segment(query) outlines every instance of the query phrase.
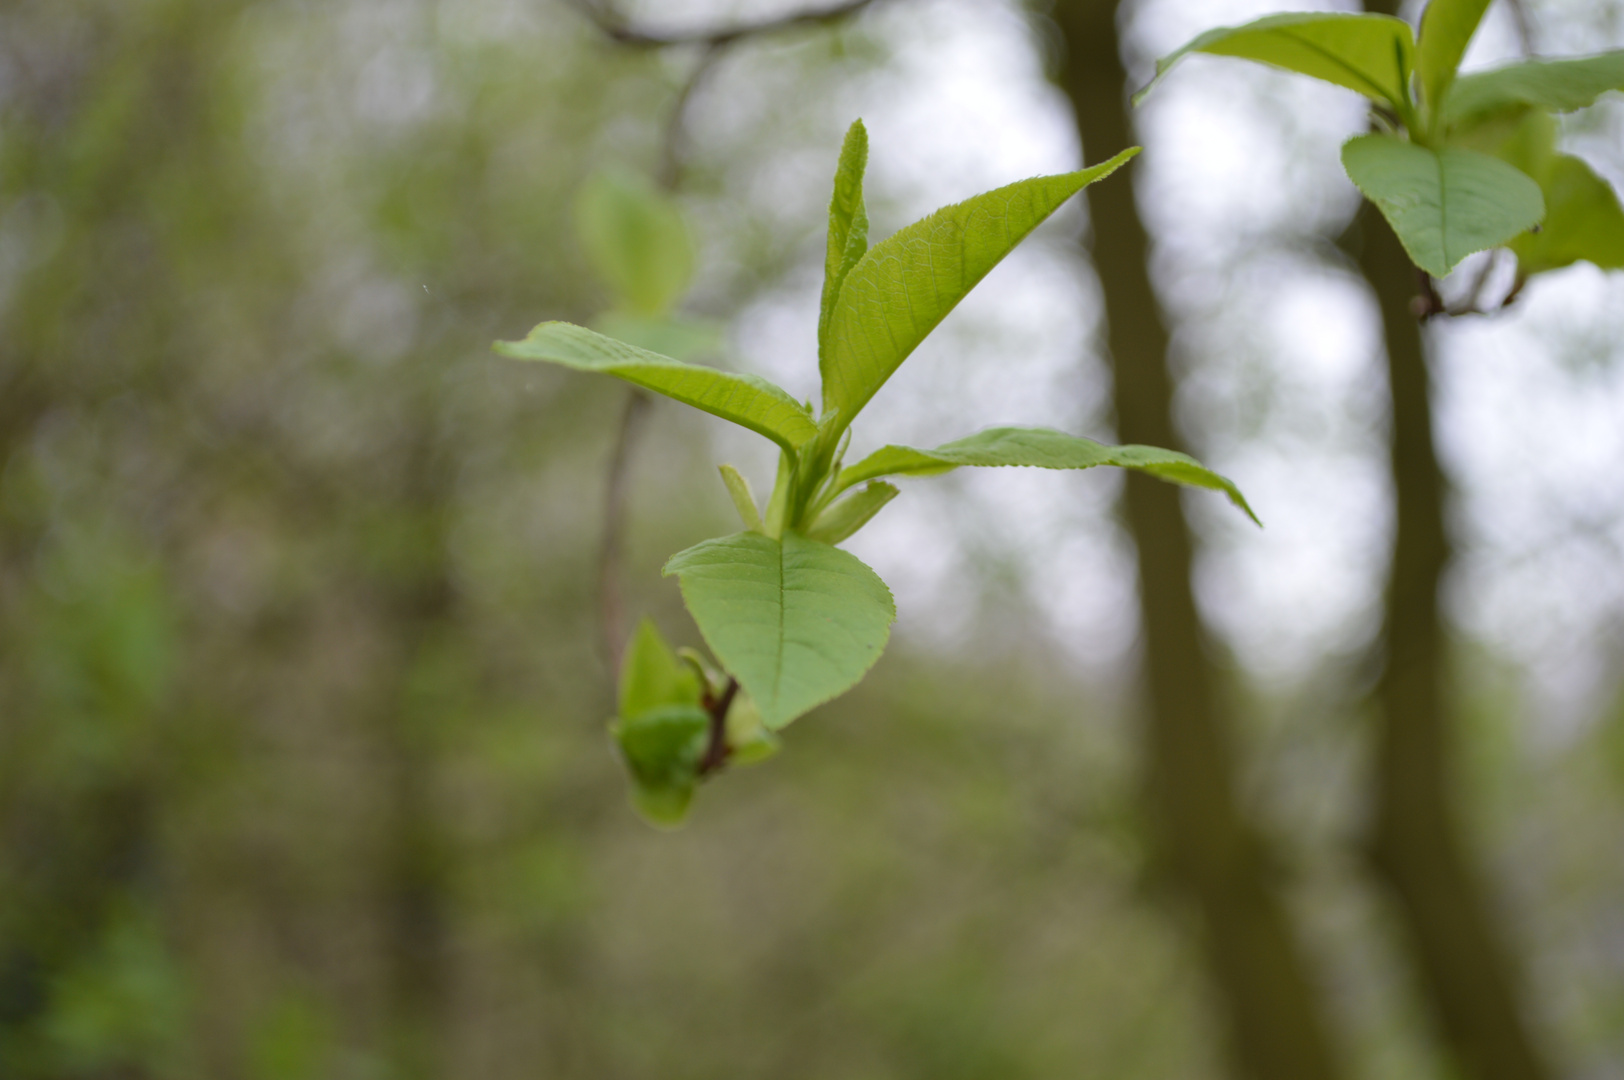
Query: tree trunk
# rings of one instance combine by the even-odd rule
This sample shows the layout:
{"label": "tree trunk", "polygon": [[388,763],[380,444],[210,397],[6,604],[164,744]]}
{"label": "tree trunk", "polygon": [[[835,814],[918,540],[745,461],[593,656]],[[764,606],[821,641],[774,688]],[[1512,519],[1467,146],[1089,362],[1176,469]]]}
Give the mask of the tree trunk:
{"label": "tree trunk", "polygon": [[[1160,855],[1177,891],[1199,913],[1207,966],[1223,1012],[1233,1075],[1258,1080],[1317,1080],[1343,1075],[1322,1020],[1319,992],[1308,976],[1284,905],[1271,887],[1265,847],[1235,803],[1231,736],[1214,690],[1214,677],[1191,587],[1191,540],[1176,487],[1131,474],[1126,489],[1127,521],[1138,550],[1140,596],[1148,680],[1146,788]],[[1177,445],[1171,417],[1173,386],[1165,361],[1167,332],[1149,280],[1147,239],[1127,177],[1117,177],[1088,189],[1094,255],[1104,294],[1119,437],[1126,442]],[[1067,47],[1059,82],[1072,101],[1089,160],[1103,160],[1132,142],[1123,67],[1119,57],[1113,0],[1061,0],[1054,13]]]}
{"label": "tree trunk", "polygon": [[1433,443],[1429,378],[1419,324],[1410,309],[1418,274],[1384,219],[1368,203],[1362,208],[1360,265],[1378,299],[1382,313],[1392,404],[1391,468],[1396,504],[1396,525],[1383,634],[1383,674],[1379,681],[1374,816],[1368,851],[1372,865],[1397,900],[1416,970],[1442,1038],[1469,1080],[1537,1080],[1549,1075],[1519,1009],[1517,967],[1495,927],[1486,893],[1459,830],[1452,772],[1453,740],[1443,683],[1445,644],[1438,606],[1439,584],[1451,552],[1443,515],[1445,484]]}

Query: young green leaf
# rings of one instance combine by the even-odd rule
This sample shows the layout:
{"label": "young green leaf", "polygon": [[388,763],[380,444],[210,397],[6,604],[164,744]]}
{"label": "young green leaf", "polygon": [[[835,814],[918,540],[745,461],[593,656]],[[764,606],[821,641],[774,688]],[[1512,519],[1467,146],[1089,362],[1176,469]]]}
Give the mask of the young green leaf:
{"label": "young green leaf", "polygon": [[747,480],[736,468],[729,464],[722,464],[719,468],[722,478],[741,520],[748,530],[755,532],[765,532],[754,495]]}
{"label": "young green leaf", "polygon": [[1540,179],[1548,213],[1539,233],[1525,233],[1513,239],[1508,245],[1517,256],[1519,273],[1523,276],[1558,269],[1579,261],[1588,261],[1603,269],[1624,269],[1624,211],[1612,186],[1579,158],[1558,153]]}
{"label": "young green leaf", "polygon": [[492,346],[497,353],[516,359],[548,361],[579,370],[612,375],[749,428],[777,442],[791,452],[818,433],[810,414],[782,389],[759,377],[688,364],[641,349],[566,322],[545,322],[536,326],[523,341],[498,341]]}
{"label": "young green leaf", "polygon": [[862,186],[868,154],[867,131],[860,119],[852,124],[845,137],[838,164],[830,207],[824,284],[821,298],[818,337],[820,368],[827,364],[829,326],[844,279],[866,252],[868,224]]}
{"label": "young green leaf", "polygon": [[848,274],[837,298],[829,327],[830,348],[822,364],[824,413],[838,410],[829,440],[839,435],[903,361],[969,291],[1028,234],[1077,191],[1112,172],[1139,151],[1133,147],[1105,163],[1082,171],[1021,181],[944,208],[892,235],[869,250]]}
{"label": "young green leaf", "polygon": [[1254,522],[1258,520],[1236,485],[1183,453],[1140,445],[1110,446],[1050,429],[1005,427],[992,429],[928,450],[893,445],[884,447],[841,472],[836,485],[840,490],[873,477],[892,475],[932,475],[963,466],[1022,466],[1055,469],[1084,469],[1099,466],[1114,466],[1140,471],[1171,482],[1221,491]]}
{"label": "young green leaf", "polygon": [[1486,10],[1489,0],[1431,0],[1422,14],[1416,64],[1428,109],[1435,115],[1439,113],[1466,49]]}
{"label": "young green leaf", "polygon": [[1538,223],[1546,212],[1538,183],[1504,161],[1470,150],[1450,146],[1437,151],[1385,135],[1368,135],[1352,139],[1343,146],[1342,159],[1346,172],[1362,193],[1380,208],[1415,264],[1435,277],[1444,277],[1463,257],[1502,244]]}
{"label": "young green leaf", "polygon": [[892,499],[899,493],[894,485],[876,481],[868,484],[862,491],[851,494],[824,509],[805,533],[808,538],[830,544],[838,544],[851,536],[868,522]]}
{"label": "young green leaf", "polygon": [[634,805],[650,823],[670,827],[681,823],[691,801],[708,738],[709,718],[704,710],[694,705],[673,705],[652,710],[632,719],[620,718],[610,727],[632,779]]}
{"label": "young green leaf", "polygon": [[700,543],[672,557],[662,572],[679,577],[683,598],[713,654],[752,696],[768,728],[776,731],[815,706],[844,692],[861,679],[883,651],[896,610],[889,591],[876,574],[853,555],[787,531],[781,541],[756,533],[745,532]]}
{"label": "young green leaf", "polygon": [[702,688],[699,676],[690,665],[681,662],[665,641],[651,620],[644,618],[639,624],[626,651],[619,676],[618,712],[621,717],[634,719],[653,710],[673,705],[697,705],[701,698]]}
{"label": "young green leaf", "polygon": [[1606,91],[1624,90],[1624,49],[1596,55],[1558,60],[1527,61],[1458,77],[1444,102],[1444,115],[1447,127],[1462,128],[1499,113],[1530,107],[1563,112],[1590,106]]}
{"label": "young green leaf", "polygon": [[1400,19],[1375,14],[1289,13],[1266,17],[1241,26],[1217,28],[1202,34],[1157,63],[1156,77],[1132,98],[1136,106],[1178,61],[1193,51],[1249,59],[1349,88],[1381,103],[1389,103],[1401,111],[1409,100],[1408,85],[1414,62],[1414,42],[1410,26]]}
{"label": "young green leaf", "polygon": [[583,186],[577,202],[577,227],[582,244],[594,268],[615,291],[620,305],[637,314],[653,317],[669,313],[687,290],[693,275],[695,260],[692,241],[680,209],[642,176],[615,169],[597,174]]}

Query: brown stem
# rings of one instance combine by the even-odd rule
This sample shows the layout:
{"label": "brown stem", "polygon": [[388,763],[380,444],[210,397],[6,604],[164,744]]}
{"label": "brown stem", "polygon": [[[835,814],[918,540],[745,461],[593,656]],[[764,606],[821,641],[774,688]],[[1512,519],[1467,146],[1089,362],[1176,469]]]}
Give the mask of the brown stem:
{"label": "brown stem", "polygon": [[699,775],[703,777],[714,773],[724,767],[731,751],[726,739],[726,721],[728,712],[739,689],[738,680],[730,676],[722,693],[714,698],[708,691],[701,703],[710,716],[710,722],[707,747],[698,767]]}
{"label": "brown stem", "polygon": [[[1137,549],[1146,665],[1146,797],[1160,857],[1172,885],[1199,915],[1207,968],[1227,1030],[1232,1075],[1250,1080],[1334,1080],[1343,1074],[1326,1032],[1317,988],[1309,976],[1287,910],[1275,889],[1266,846],[1237,803],[1231,728],[1222,708],[1191,584],[1192,540],[1175,487],[1133,474],[1126,479],[1126,518]],[[1177,445],[1172,416],[1174,386],[1166,361],[1168,334],[1148,273],[1149,242],[1126,176],[1087,189],[1095,262],[1101,269],[1119,436],[1124,442]],[[1052,11],[1068,51],[1059,79],[1074,106],[1083,144],[1097,161],[1132,142],[1113,0],[1061,0]]]}

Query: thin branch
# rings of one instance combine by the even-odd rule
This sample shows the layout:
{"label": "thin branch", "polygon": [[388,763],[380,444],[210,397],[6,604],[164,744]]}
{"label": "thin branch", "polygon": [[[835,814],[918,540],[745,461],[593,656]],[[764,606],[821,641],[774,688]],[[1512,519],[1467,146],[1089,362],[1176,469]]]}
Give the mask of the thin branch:
{"label": "thin branch", "polygon": [[632,446],[644,422],[650,402],[647,394],[634,388],[628,394],[608,472],[598,582],[601,643],[609,666],[611,680],[618,678],[628,631],[622,585],[630,463]]}
{"label": "thin branch", "polygon": [[1508,6],[1512,17],[1523,56],[1529,58],[1535,56],[1533,26],[1524,0],[1508,0]]}
{"label": "thin branch", "polygon": [[849,0],[826,9],[791,13],[780,17],[727,27],[683,31],[657,32],[630,26],[610,10],[588,0],[566,0],[577,10],[596,25],[604,35],[619,44],[641,48],[660,48],[672,46],[699,45],[716,48],[729,46],[741,40],[801,28],[825,26],[848,18],[870,5],[874,0]]}
{"label": "thin branch", "polygon": [[713,697],[707,692],[701,703],[708,713],[710,718],[707,747],[698,767],[699,775],[703,777],[719,771],[725,764],[732,751],[726,740],[726,718],[731,705],[739,689],[738,679],[730,677],[720,697]]}

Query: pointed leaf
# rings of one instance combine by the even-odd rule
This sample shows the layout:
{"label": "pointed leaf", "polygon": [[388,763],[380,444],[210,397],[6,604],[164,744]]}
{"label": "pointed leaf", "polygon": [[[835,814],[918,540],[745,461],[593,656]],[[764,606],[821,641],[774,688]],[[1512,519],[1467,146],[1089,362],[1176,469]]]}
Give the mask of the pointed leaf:
{"label": "pointed leaf", "polygon": [[597,174],[583,186],[577,202],[577,226],[582,244],[593,266],[614,291],[620,304],[636,314],[651,316],[667,314],[684,295],[692,279],[695,261],[692,239],[679,207],[645,178],[634,173],[614,169]]}
{"label": "pointed leaf", "polygon": [[1596,55],[1566,59],[1528,61],[1461,76],[1449,92],[1444,109],[1445,122],[1452,128],[1463,127],[1497,113],[1528,107],[1564,112],[1592,105],[1602,93],[1624,89],[1624,49]]}
{"label": "pointed leaf", "polygon": [[1612,186],[1577,157],[1558,154],[1540,180],[1548,212],[1539,233],[1525,233],[1513,239],[1508,246],[1517,256],[1520,275],[1526,276],[1560,268],[1579,261],[1588,261],[1603,269],[1624,269],[1624,211]]}
{"label": "pointed leaf", "polygon": [[1379,102],[1390,102],[1396,107],[1408,100],[1407,88],[1414,61],[1413,34],[1408,24],[1398,18],[1371,14],[1289,13],[1266,17],[1241,26],[1218,28],[1198,36],[1179,50],[1158,61],[1154,80],[1133,96],[1136,105],[1177,62],[1192,51],[1254,60],[1348,88]]}
{"label": "pointed leaf", "polygon": [[719,468],[722,478],[737,511],[747,529],[756,532],[764,532],[763,524],[756,501],[747,479],[732,465],[722,464]]}
{"label": "pointed leaf", "polygon": [[892,499],[899,493],[894,485],[876,481],[868,484],[862,491],[846,496],[825,509],[806,532],[808,538],[831,544],[838,544],[851,536],[868,522]]}
{"label": "pointed leaf", "polygon": [[827,370],[829,350],[828,335],[829,326],[844,279],[866,252],[868,224],[862,185],[867,162],[868,144],[866,129],[860,119],[852,124],[845,137],[837,169],[829,213],[825,276],[821,300],[818,334],[820,370]]}
{"label": "pointed leaf", "polygon": [[844,692],[861,679],[883,651],[896,610],[889,591],[876,574],[852,554],[788,531],[781,542],[757,533],[746,532],[704,542],[672,557],[663,573],[678,576],[684,600],[714,655],[752,696],[768,728],[776,731],[815,706]]}
{"label": "pointed leaf", "polygon": [[644,618],[639,624],[623,658],[619,679],[618,711],[621,718],[634,719],[653,710],[675,705],[697,705],[701,699],[702,686],[698,675],[691,666],[680,661],[665,641],[651,620]]}
{"label": "pointed leaf", "polygon": [[680,824],[686,813],[699,778],[698,771],[708,740],[709,716],[698,706],[675,705],[657,709],[633,719],[619,718],[610,729],[633,781],[633,802],[641,814],[653,824],[670,827]]}
{"label": "pointed leaf", "polygon": [[1235,484],[1182,453],[1140,445],[1110,446],[1047,428],[994,428],[929,450],[892,445],[884,447],[841,473],[837,485],[842,488],[869,478],[887,475],[931,475],[963,466],[1023,466],[1056,469],[1083,469],[1098,466],[1115,466],[1144,472],[1172,482],[1222,491],[1256,523],[1256,517]]}
{"label": "pointed leaf", "polygon": [[1489,0],[1431,0],[1422,15],[1419,38],[1416,48],[1416,65],[1428,108],[1437,114],[1454,79],[1462,57],[1486,10]]}
{"label": "pointed leaf", "polygon": [[782,389],[759,377],[688,364],[641,349],[566,322],[545,322],[536,326],[523,341],[494,343],[495,352],[516,359],[548,361],[583,371],[609,374],[660,393],[763,434],[791,451],[815,435],[817,428],[807,411]]}
{"label": "pointed leaf", "polygon": [[1384,135],[1370,135],[1354,138],[1343,146],[1342,159],[1347,173],[1359,190],[1378,206],[1395,231],[1413,262],[1432,276],[1443,278],[1460,260],[1477,251],[1503,244],[1541,221],[1545,209],[1539,186],[1533,179],[1504,162],[1475,151],[1450,146],[1437,151]]}
{"label": "pointed leaf", "polygon": [[1021,181],[945,208],[901,230],[869,250],[847,276],[830,321],[830,348],[824,370],[824,415],[838,410],[833,431],[825,435],[832,442],[913,350],[950,311],[1020,241],[1078,190],[1108,175],[1139,151],[1132,147],[1103,164],[1082,171]]}

